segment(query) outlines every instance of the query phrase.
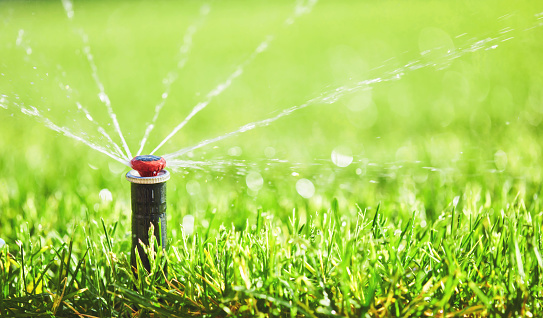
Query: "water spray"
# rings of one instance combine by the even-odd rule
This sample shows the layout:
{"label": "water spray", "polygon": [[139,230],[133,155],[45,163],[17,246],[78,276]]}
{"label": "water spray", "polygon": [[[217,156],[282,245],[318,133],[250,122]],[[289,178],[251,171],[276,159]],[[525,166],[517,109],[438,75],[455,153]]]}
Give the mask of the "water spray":
{"label": "water spray", "polygon": [[137,268],[136,254],[135,252],[136,248],[145,270],[150,271],[150,265],[148,257],[143,248],[142,244],[149,245],[149,230],[152,224],[154,227],[154,234],[159,245],[165,250],[167,246],[166,207],[166,182],[170,177],[169,171],[164,170],[166,163],[164,158],[151,155],[135,156],[129,163],[134,170],[129,171],[126,175],[126,179],[131,182],[132,220],[132,243],[131,264],[133,268]]}

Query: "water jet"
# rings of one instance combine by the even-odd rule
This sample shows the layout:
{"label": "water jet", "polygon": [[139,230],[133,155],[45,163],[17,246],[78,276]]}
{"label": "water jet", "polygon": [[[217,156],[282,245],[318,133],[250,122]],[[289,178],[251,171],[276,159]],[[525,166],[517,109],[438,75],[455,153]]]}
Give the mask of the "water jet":
{"label": "water jet", "polygon": [[150,271],[150,263],[147,255],[144,251],[142,244],[149,245],[149,230],[152,224],[154,228],[154,234],[159,245],[164,251],[167,246],[166,201],[166,182],[170,177],[170,173],[163,169],[167,166],[165,159],[161,157],[148,155],[134,157],[129,163],[133,169],[126,174],[126,178],[131,184],[132,229],[132,242],[131,265],[135,270],[137,266],[136,250],[139,255],[143,265],[148,272]]}

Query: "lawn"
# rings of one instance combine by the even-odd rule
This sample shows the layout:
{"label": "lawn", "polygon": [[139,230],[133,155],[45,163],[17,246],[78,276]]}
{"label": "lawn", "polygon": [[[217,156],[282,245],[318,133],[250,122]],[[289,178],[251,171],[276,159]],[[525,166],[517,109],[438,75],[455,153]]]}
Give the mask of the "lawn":
{"label": "lawn", "polygon": [[[75,1],[72,20],[68,18],[62,1],[0,1],[0,311],[1,317],[358,317],[543,317],[542,251],[543,104],[543,4],[532,1],[373,1],[321,0],[303,15],[299,6],[311,7],[311,1],[193,1]],[[156,152],[157,156],[170,154],[236,130],[251,122],[258,124],[234,136],[189,151],[170,163],[171,178],[168,182],[168,250],[152,245],[147,249],[153,260],[150,273],[140,267],[135,277],[130,266],[131,232],[130,184],[124,178],[130,168],[63,133],[47,129],[52,123],[111,152],[116,152],[98,126],[125,152],[96,81],[102,83],[132,155],[136,153],[157,105],[164,103],[143,153],[150,153],[201,101],[210,102]],[[279,118],[265,126],[261,120]],[[226,88],[214,97],[210,91]]]}

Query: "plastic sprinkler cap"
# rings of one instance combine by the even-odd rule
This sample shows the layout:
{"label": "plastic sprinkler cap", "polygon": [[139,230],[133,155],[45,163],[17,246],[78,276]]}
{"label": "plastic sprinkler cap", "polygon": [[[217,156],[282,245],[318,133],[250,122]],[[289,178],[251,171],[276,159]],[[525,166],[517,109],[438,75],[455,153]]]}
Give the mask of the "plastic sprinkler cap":
{"label": "plastic sprinkler cap", "polygon": [[131,167],[139,173],[141,177],[150,177],[157,176],[158,173],[166,167],[166,162],[164,158],[152,155],[141,155],[133,158],[130,162]]}

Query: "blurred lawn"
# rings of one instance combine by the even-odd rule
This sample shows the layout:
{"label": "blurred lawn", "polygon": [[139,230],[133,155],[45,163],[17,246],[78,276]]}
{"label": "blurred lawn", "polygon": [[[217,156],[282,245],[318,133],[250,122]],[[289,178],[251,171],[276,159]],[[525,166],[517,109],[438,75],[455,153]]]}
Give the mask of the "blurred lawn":
{"label": "blurred lawn", "polygon": [[[412,60],[421,59],[421,51],[443,43],[462,48],[473,39],[496,37],[506,28],[514,28],[514,38],[493,50],[481,50],[452,61],[445,70],[429,67],[408,73],[399,81],[377,84],[369,91],[354,93],[331,105],[315,105],[272,124],[195,152],[193,159],[246,159],[264,177],[264,186],[257,194],[247,190],[245,172],[231,167],[224,172],[190,170],[174,175],[168,186],[171,224],[179,224],[186,213],[196,214],[198,223],[215,210],[227,221],[233,208],[241,210],[234,222],[241,227],[257,207],[288,214],[294,207],[310,210],[326,209],[330,198],[338,197],[342,206],[353,209],[356,202],[369,207],[386,198],[390,209],[409,216],[413,205],[423,206],[431,218],[473,180],[500,194],[504,180],[520,189],[536,187],[542,179],[540,126],[543,115],[543,28],[524,30],[536,24],[535,14],[543,11],[543,5],[532,1],[459,1],[320,1],[313,11],[286,29],[280,25],[293,9],[293,1],[219,1],[211,4],[211,11],[201,29],[197,30],[187,66],[182,70],[148,144],[147,152],[178,124],[201,98],[229,75],[269,33],[276,36],[269,49],[257,58],[226,92],[219,96],[160,151],[168,153],[229,131],[251,121],[269,117],[283,109],[301,103],[335,87],[377,77]],[[99,73],[132,151],[136,151],[145,127],[162,95],[162,78],[177,64],[176,55],[187,27],[195,20],[202,2],[108,2],[104,1],[76,2],[74,22],[71,26],[59,1],[25,2],[0,2],[0,92],[41,109],[56,123],[97,136],[73,104],[77,101],[84,105],[112,136],[116,136],[103,105],[99,101],[88,63],[81,51],[83,43],[73,28],[87,32]],[[1,237],[15,239],[18,225],[31,220],[30,226],[46,233],[54,230],[63,236],[88,213],[89,219],[125,220],[129,217],[128,184],[123,180],[126,168],[81,144],[52,132],[11,106],[0,110],[0,181]],[[340,145],[352,150],[355,162],[346,168],[337,168],[329,161],[331,151]],[[313,180],[317,194],[309,201],[299,196],[294,186],[299,178]],[[264,165],[266,147],[275,148],[275,158],[287,160],[291,163]],[[97,194],[106,187],[113,193],[113,203],[102,202]],[[401,197],[407,183],[416,188],[416,200]],[[199,190],[189,195],[185,186],[190,179],[198,182]],[[243,150],[241,157],[231,157],[227,151],[237,145]],[[61,83],[74,89],[70,98],[58,87]],[[441,196],[427,185],[447,187]],[[15,45],[20,31],[24,30],[21,45]],[[32,47],[32,54],[27,56],[24,47]]]}

